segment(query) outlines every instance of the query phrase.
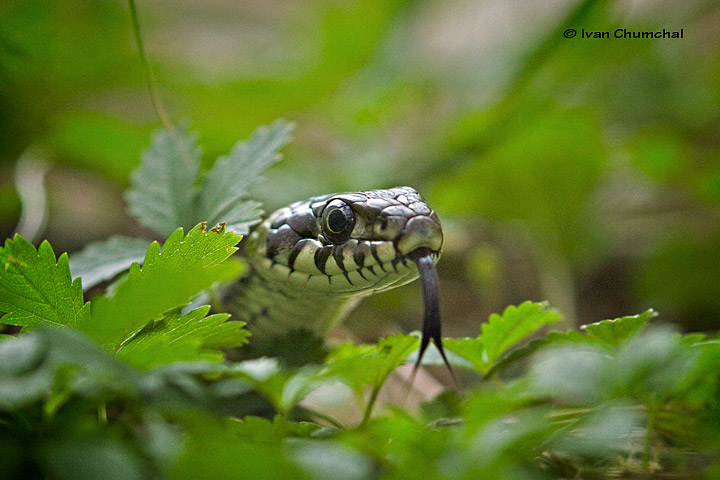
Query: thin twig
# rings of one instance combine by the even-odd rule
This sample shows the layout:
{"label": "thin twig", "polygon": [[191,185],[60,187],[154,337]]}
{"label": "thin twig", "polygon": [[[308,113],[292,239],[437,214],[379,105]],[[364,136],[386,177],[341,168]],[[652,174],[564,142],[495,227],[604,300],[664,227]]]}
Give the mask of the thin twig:
{"label": "thin twig", "polygon": [[135,39],[140,58],[145,74],[149,92],[154,109],[163,124],[168,131],[172,132],[176,132],[176,127],[163,107],[157,87],[155,79],[146,56],[142,39],[141,30],[135,2],[135,0],[128,0],[128,2],[133,29]]}

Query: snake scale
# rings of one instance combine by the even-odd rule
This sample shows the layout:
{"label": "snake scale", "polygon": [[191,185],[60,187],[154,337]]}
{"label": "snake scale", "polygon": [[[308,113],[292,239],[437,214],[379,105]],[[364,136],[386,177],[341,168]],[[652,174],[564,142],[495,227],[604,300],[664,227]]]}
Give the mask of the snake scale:
{"label": "snake scale", "polygon": [[223,294],[223,306],[235,319],[246,322],[253,336],[250,345],[260,354],[272,354],[273,348],[289,336],[300,342],[304,336],[325,337],[363,297],[406,284],[421,276],[425,306],[421,346],[416,368],[431,339],[445,359],[441,336],[437,276],[434,264],[438,261],[443,243],[443,230],[437,214],[431,210],[417,191],[409,187],[397,187],[391,189],[324,195],[297,202],[273,212],[250,235],[245,248],[250,273]]}

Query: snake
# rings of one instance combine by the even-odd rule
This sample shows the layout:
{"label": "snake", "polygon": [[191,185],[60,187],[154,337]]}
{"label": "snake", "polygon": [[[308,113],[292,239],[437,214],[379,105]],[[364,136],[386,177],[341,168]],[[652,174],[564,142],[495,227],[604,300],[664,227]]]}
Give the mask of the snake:
{"label": "snake", "polygon": [[452,371],[443,350],[439,304],[438,280],[435,264],[439,260],[444,241],[442,225],[438,216],[415,189],[406,187],[324,195],[293,203],[274,212],[258,225],[250,235],[245,246],[245,255],[250,272],[223,294],[223,308],[237,320],[245,322],[252,335],[250,345],[261,354],[267,354],[288,338],[302,344],[303,337],[324,338],[365,297],[410,283],[419,277],[423,283],[424,314],[420,348],[414,371],[419,366],[430,341],[434,343],[448,368]]}

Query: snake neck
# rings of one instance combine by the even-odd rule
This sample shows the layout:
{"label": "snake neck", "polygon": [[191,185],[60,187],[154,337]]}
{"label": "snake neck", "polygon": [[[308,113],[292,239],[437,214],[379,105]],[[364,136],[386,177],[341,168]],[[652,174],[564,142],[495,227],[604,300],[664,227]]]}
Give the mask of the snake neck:
{"label": "snake neck", "polygon": [[364,295],[346,295],[329,292],[319,292],[298,288],[290,284],[266,277],[250,265],[250,274],[226,289],[223,296],[223,305],[227,313],[231,314],[233,319],[245,322],[252,335],[250,345],[254,352],[247,352],[254,356],[272,354],[277,356],[277,345],[290,341],[296,344],[303,341],[312,341],[311,336],[321,344],[333,328],[344,319]]}

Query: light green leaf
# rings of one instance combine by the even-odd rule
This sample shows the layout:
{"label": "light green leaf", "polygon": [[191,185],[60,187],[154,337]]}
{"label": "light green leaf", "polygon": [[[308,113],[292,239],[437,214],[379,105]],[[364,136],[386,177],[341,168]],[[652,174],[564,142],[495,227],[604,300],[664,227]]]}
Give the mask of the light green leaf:
{"label": "light green leaf", "polygon": [[623,341],[634,335],[644,328],[649,321],[658,315],[654,310],[650,309],[640,314],[631,316],[627,316],[610,320],[605,320],[598,322],[581,326],[581,329],[591,336],[603,342],[612,346],[617,346]]}
{"label": "light green leaf", "polygon": [[201,152],[193,135],[181,130],[170,131],[162,130],[153,135],[151,146],[143,153],[140,166],[132,174],[130,190],[126,194],[129,210],[143,225],[164,236],[168,236],[179,227],[190,228],[193,224],[196,190],[195,186],[199,172]]}
{"label": "light green leaf", "polygon": [[473,363],[478,372],[485,373],[493,366],[495,362],[506,350],[544,325],[556,322],[560,319],[560,315],[556,312],[547,309],[547,302],[535,303],[527,301],[518,306],[510,306],[506,308],[502,315],[492,314],[487,322],[482,325],[480,335],[474,339],[445,339],[444,344],[448,350]]}
{"label": "light green leaf", "polygon": [[210,226],[225,221],[228,230],[243,234],[247,233],[250,226],[259,222],[262,211],[259,203],[247,200],[250,188],[262,180],[261,174],[270,166],[281,158],[279,150],[289,142],[293,124],[278,120],[267,126],[259,127],[247,141],[238,142],[228,156],[223,157],[218,160],[203,181],[202,190],[199,196],[195,218],[197,222],[207,221]]}
{"label": "light green leaf", "polygon": [[114,236],[104,241],[91,243],[80,252],[70,255],[69,260],[70,268],[74,278],[82,277],[84,291],[103,281],[108,280],[129,268],[132,263],[141,263],[145,256],[149,242],[142,239],[120,236]]}
{"label": "light green leaf", "polygon": [[220,361],[224,359],[221,348],[239,346],[247,342],[248,332],[244,327],[244,322],[227,322],[230,314],[218,314],[207,316],[210,306],[202,306],[181,316],[178,312],[167,313],[150,327],[146,333],[142,332],[119,349],[118,356],[125,361],[138,368],[145,369],[158,365],[181,361],[195,361],[199,360]]}
{"label": "light green leaf", "polygon": [[62,326],[66,325],[73,326],[89,320],[90,310],[89,304],[83,303],[82,287],[79,278],[72,282],[67,254],[62,254],[57,260],[50,244],[45,240],[36,251],[33,245],[19,235],[15,235],[13,240],[8,239],[0,252],[0,313],[6,313],[2,318],[3,323],[33,327],[40,325]]}
{"label": "light green leaf", "polygon": [[142,268],[136,263],[131,266],[127,279],[116,288],[112,296],[106,296],[93,301],[92,318],[78,323],[78,327],[105,347],[115,349],[134,332],[172,308],[188,303],[192,296],[219,281],[228,280],[239,274],[241,268],[239,262],[224,262],[236,250],[235,246],[241,238],[231,233],[206,232],[203,225],[198,225],[185,236],[182,229],[178,229],[170,236],[161,249],[156,241],[149,246]]}

